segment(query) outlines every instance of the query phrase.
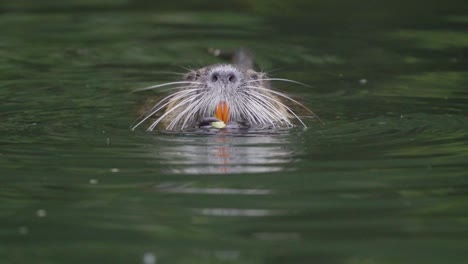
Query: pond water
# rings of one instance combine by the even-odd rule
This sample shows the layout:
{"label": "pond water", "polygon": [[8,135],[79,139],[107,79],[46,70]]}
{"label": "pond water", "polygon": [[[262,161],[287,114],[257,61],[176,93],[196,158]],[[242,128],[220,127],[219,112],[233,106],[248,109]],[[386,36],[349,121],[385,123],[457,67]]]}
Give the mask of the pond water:
{"label": "pond water", "polygon": [[[1,3],[0,9],[0,98],[0,258],[2,263],[384,263],[468,263],[468,149],[467,145],[468,83],[468,7],[464,1],[445,1],[442,6],[434,1],[395,1],[377,4],[372,1],[180,1],[163,4],[121,0],[60,2],[49,0]],[[132,94],[133,89],[178,79],[173,73],[218,62],[205,51],[210,47],[235,48],[242,46],[254,50],[259,67],[274,77],[298,80],[312,87],[275,82],[275,87],[299,97],[325,121],[325,126],[310,121],[306,130],[298,128],[287,132],[234,135],[219,133],[211,135],[148,133],[142,127],[131,131],[140,103],[155,92]]]}

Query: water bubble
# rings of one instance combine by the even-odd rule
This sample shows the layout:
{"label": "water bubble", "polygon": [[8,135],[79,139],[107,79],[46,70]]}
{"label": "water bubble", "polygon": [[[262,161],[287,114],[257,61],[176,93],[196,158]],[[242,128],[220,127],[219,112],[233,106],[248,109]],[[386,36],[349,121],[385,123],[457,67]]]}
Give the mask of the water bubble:
{"label": "water bubble", "polygon": [[41,217],[46,217],[47,215],[47,214],[46,210],[42,209],[38,209],[40,210],[37,210],[36,214],[37,216],[43,218]]}
{"label": "water bubble", "polygon": [[26,235],[30,232],[29,231],[28,227],[24,226],[20,226],[18,229],[18,233],[21,235]]}
{"label": "water bubble", "polygon": [[146,252],[145,254],[144,252],[143,259],[143,264],[156,264],[157,260],[156,255],[151,252]]}
{"label": "water bubble", "polygon": [[90,178],[89,183],[94,185],[99,183],[98,179],[91,179]]}
{"label": "water bubble", "polygon": [[116,173],[120,171],[121,170],[117,168],[113,168],[109,170],[113,173]]}
{"label": "water bubble", "polygon": [[363,85],[367,84],[368,80],[366,79],[363,79],[359,80],[359,82],[362,86]]}

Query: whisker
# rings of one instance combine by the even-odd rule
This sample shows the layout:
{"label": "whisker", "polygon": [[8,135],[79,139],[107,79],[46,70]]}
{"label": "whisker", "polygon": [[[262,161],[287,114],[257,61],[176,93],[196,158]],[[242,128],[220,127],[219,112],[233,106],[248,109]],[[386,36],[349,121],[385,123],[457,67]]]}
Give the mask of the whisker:
{"label": "whisker", "polygon": [[247,86],[248,88],[260,90],[264,90],[272,93],[282,97],[293,102],[302,107],[317,118],[318,121],[323,125],[325,125],[325,123],[311,110],[305,106],[301,103],[296,100],[295,100],[283,93],[270,89],[254,86]]}
{"label": "whisker", "polygon": [[[194,97],[192,101],[191,99],[186,106],[184,110],[178,113],[171,122],[166,128],[166,130],[173,130],[176,126],[180,125],[181,122],[184,116],[185,116],[184,122],[182,124],[178,129],[182,130],[186,127],[185,126],[192,116],[199,110],[201,103],[202,100],[198,100],[199,98]],[[194,101],[197,100],[199,101]]]}
{"label": "whisker", "polygon": [[[248,113],[253,113],[256,118],[264,124],[271,123],[275,128],[276,126],[274,122],[273,122],[276,118],[281,124],[281,117],[275,116],[272,112],[268,111],[267,107],[263,104],[261,98],[258,97],[254,95],[250,95],[247,100],[249,102],[245,104],[248,111]],[[251,110],[249,103],[255,108]]]}
{"label": "whisker", "polygon": [[167,112],[172,112],[173,110],[178,108],[182,106],[186,106],[186,108],[178,113],[177,113],[175,117],[173,117],[170,123],[166,126],[166,130],[172,130],[180,121],[185,112],[189,110],[192,107],[190,107],[194,102],[194,101],[198,99],[197,97],[200,95],[196,94],[193,94],[195,95],[190,95],[190,96],[178,103],[171,109]]}
{"label": "whisker", "polygon": [[[178,86],[176,87],[161,89],[160,92],[165,92],[175,90],[197,90],[199,91],[203,89],[201,88],[195,88],[198,86]],[[189,88],[191,89],[188,89]]]}
{"label": "whisker", "polygon": [[[151,110],[147,111],[147,113],[153,111],[158,105],[164,101],[177,96],[182,97],[188,94],[199,91],[199,89],[186,89],[176,92],[173,93],[165,97],[160,100],[159,101],[155,106],[153,106]],[[173,99],[176,100],[178,99]]]}
{"label": "whisker", "polygon": [[[271,103],[270,102],[271,99],[269,97],[257,92],[253,91],[249,91],[249,96],[251,96],[255,98],[257,98],[258,101],[266,107],[269,109],[267,110],[274,112],[276,116],[276,118],[281,124],[281,122],[285,122],[289,125],[287,126],[293,126],[293,125],[289,120],[289,118],[282,113]],[[268,100],[263,100],[266,99]]]}
{"label": "whisker", "polygon": [[[273,112],[274,108],[265,105],[265,102],[262,102],[261,98],[258,97],[258,96],[250,94],[250,100],[254,100],[256,105],[258,105],[261,110],[261,112],[268,116],[269,116],[270,120],[269,120],[272,125],[275,126],[274,122],[271,120],[275,120],[281,123],[282,120],[283,122],[283,118],[279,118],[278,115],[279,114],[275,112],[274,114],[269,112]],[[255,109],[258,111],[259,111],[259,109]]]}
{"label": "whisker", "polygon": [[169,110],[168,110],[160,117],[154,122],[152,124],[147,130],[148,131],[152,131],[166,116],[185,104],[190,101],[192,101],[200,94],[194,94],[196,95],[191,95],[191,96],[185,99],[184,99],[180,102],[179,102]]}
{"label": "whisker", "polygon": [[139,92],[154,89],[166,86],[174,85],[179,84],[187,84],[198,85],[202,85],[202,83],[187,81],[178,81],[176,82],[172,82],[155,85],[150,86],[136,89],[131,92]]}
{"label": "whisker", "polygon": [[247,109],[247,102],[245,102],[238,108],[240,108],[240,112],[246,116],[247,120],[253,120],[257,119],[252,115],[252,112]]}
{"label": "whisker", "polygon": [[190,72],[194,70],[190,67],[189,66],[177,65],[177,67],[181,68],[188,72]]}
{"label": "whisker", "polygon": [[[141,116],[146,116],[131,128],[133,130],[144,122],[152,116],[161,110],[173,101],[177,100],[177,98],[178,98],[189,95],[189,94],[194,92],[190,90],[184,90],[177,92],[167,96],[166,97],[162,99],[146,113]],[[166,101],[168,101],[161,106],[160,106],[165,100]],[[176,97],[176,99],[173,98]],[[158,108],[159,105],[160,107]]]}
{"label": "whisker", "polygon": [[150,73],[161,74],[169,74],[181,76],[185,76],[186,73],[179,72],[163,71],[154,71]]}
{"label": "whisker", "polygon": [[[185,126],[189,119],[199,110],[202,100],[198,100],[200,101],[194,103],[194,104],[187,105],[186,109],[178,113],[167,127],[166,130],[171,130],[175,127],[179,124],[184,115],[185,117],[184,121],[180,129],[182,130]],[[188,115],[187,112],[191,112]]]}
{"label": "whisker", "polygon": [[[293,125],[289,120],[289,118],[282,113],[270,102],[269,98],[264,96],[263,94],[253,91],[248,91],[248,95],[252,97],[253,98],[267,110],[266,113],[271,114],[274,119],[275,119],[280,123],[287,123],[288,126],[293,126]],[[268,113],[268,111],[272,112],[273,113]]]}
{"label": "whisker", "polygon": [[283,103],[278,100],[277,100],[273,98],[260,93],[257,93],[260,95],[282,106],[288,110],[304,127],[304,128],[308,128],[307,127],[300,117],[291,109]]}
{"label": "whisker", "polygon": [[[260,123],[264,124],[269,123],[268,121],[274,125],[273,122],[265,117],[266,110],[265,112],[260,106],[259,108],[258,103],[251,101],[250,103],[255,109],[255,111],[251,111],[249,112],[253,113],[256,118]],[[250,108],[248,103],[246,106],[247,106],[246,109],[249,108]],[[251,110],[253,109],[249,109],[247,110]],[[263,114],[260,114],[261,113]]]}
{"label": "whisker", "polygon": [[206,99],[205,100],[201,100],[194,106],[190,109],[189,113],[187,113],[184,121],[181,128],[182,129],[186,126],[187,122],[192,118],[195,117],[196,113],[200,113],[202,107],[205,105],[204,113],[205,111],[206,113],[208,109]]}
{"label": "whisker", "polygon": [[[131,130],[135,130],[137,127],[143,123],[152,116],[165,107],[172,102],[170,100],[163,105],[157,109],[149,113],[141,120],[135,125],[131,128]],[[162,102],[161,100],[159,103]]]}
{"label": "whisker", "polygon": [[301,82],[288,79],[280,78],[265,78],[263,79],[259,79],[247,81],[244,83],[248,83],[262,81],[280,81],[292,83],[301,85],[307,87],[311,87],[309,88],[313,87],[309,85]]}

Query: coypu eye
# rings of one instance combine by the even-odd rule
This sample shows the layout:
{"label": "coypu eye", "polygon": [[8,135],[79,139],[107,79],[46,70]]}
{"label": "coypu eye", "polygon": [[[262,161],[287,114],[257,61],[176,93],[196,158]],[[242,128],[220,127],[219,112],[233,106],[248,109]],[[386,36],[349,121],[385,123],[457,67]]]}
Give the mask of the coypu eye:
{"label": "coypu eye", "polygon": [[195,76],[191,74],[187,74],[189,75],[186,75],[185,79],[188,81],[193,81],[195,78]]}
{"label": "coypu eye", "polygon": [[185,78],[186,80],[191,81],[198,80],[200,76],[200,73],[198,72],[192,72],[188,74],[187,74]]}
{"label": "coypu eye", "polygon": [[248,72],[247,70],[248,77],[252,80],[258,80],[260,77],[259,73],[253,70],[249,70]]}

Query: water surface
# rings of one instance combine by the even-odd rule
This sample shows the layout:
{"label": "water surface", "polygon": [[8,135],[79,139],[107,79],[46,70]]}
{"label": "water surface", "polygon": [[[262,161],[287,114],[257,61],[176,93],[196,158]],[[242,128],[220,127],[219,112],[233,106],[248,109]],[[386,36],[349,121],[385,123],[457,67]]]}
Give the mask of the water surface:
{"label": "water surface", "polygon": [[[468,64],[466,60],[468,47],[468,8],[463,1],[448,1],[442,5],[425,1],[396,1],[378,5],[372,2],[306,1],[181,1],[177,3],[149,4],[143,1],[80,1],[72,3],[53,1],[6,3],[0,7],[2,35],[0,42],[0,146],[0,257],[3,263],[420,263],[465,263],[468,258],[467,161]],[[306,130],[298,128],[288,132],[245,135],[208,135],[148,133],[141,129],[131,130],[139,104],[153,93],[131,94],[132,89],[178,79],[177,73],[219,61],[205,52],[208,47],[233,48],[247,46],[255,52],[259,67],[274,77],[298,80],[313,87],[276,83],[276,87],[300,97],[326,122],[326,126],[310,121]]]}

